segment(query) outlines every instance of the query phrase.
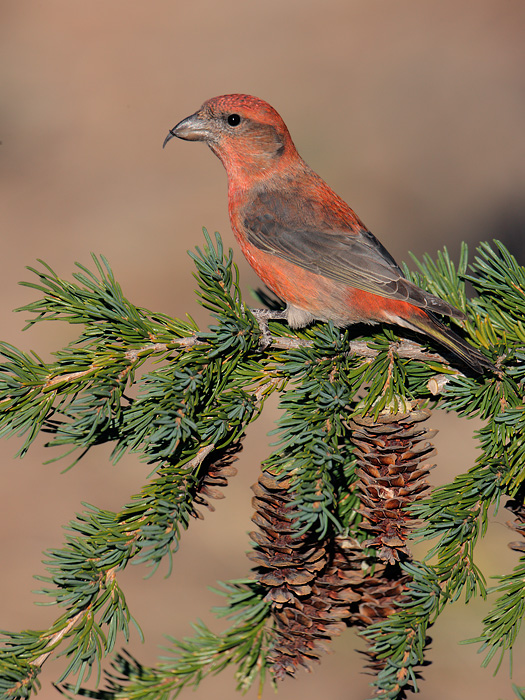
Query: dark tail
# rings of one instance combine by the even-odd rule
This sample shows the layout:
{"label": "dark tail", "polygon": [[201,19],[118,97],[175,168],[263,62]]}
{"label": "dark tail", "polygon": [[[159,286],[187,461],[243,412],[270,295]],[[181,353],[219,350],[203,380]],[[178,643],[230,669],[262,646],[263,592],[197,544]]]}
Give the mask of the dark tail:
{"label": "dark tail", "polygon": [[410,318],[410,322],[405,324],[408,326],[431,337],[444,347],[449,350],[455,355],[464,363],[478,373],[483,374],[488,371],[499,373],[494,364],[480,352],[470,345],[442,323],[430,313],[426,312],[422,312],[419,316]]}

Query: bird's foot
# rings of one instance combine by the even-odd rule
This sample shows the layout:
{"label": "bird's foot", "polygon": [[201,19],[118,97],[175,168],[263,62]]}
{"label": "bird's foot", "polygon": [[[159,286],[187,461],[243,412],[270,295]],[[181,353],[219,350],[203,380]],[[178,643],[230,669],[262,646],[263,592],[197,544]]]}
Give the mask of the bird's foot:
{"label": "bird's foot", "polygon": [[258,323],[261,334],[259,341],[259,347],[263,350],[270,346],[272,343],[273,338],[270,332],[268,324],[269,320],[287,320],[287,314],[286,310],[279,311],[267,309],[249,309],[257,321]]}

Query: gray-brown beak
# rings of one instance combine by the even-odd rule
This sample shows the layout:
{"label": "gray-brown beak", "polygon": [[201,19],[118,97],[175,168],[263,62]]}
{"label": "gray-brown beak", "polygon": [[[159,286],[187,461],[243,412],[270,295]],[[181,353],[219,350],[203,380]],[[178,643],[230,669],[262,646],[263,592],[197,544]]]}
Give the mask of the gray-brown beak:
{"label": "gray-brown beak", "polygon": [[184,119],[171,129],[163,142],[163,149],[171,138],[176,137],[184,140],[195,141],[206,141],[210,139],[212,135],[209,126],[209,121],[198,112]]}

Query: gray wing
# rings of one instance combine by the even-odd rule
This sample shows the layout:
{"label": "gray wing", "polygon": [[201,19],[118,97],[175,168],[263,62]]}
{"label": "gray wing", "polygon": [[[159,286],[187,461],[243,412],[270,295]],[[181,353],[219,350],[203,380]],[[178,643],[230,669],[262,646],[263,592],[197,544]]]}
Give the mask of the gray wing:
{"label": "gray wing", "polygon": [[297,199],[290,207],[286,206],[286,199],[277,193],[272,196],[266,193],[257,199],[244,214],[243,222],[248,241],[263,252],[282,258],[293,264],[317,274],[370,293],[380,296],[409,302],[415,306],[453,317],[464,318],[464,314],[448,303],[426,292],[407,280],[393,258],[372,233],[362,226],[357,224],[344,228],[333,228],[332,222],[320,221],[310,222],[307,210],[294,218],[293,211],[297,206]]}

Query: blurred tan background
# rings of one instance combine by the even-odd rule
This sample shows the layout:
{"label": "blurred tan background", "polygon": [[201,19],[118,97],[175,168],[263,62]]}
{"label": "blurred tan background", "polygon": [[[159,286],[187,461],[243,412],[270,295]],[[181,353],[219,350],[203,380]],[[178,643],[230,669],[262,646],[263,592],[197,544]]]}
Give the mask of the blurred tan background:
{"label": "blurred tan background", "polygon": [[[523,263],[525,159],[525,6],[521,0],[419,1],[337,0],[193,1],[141,0],[3,0],[0,4],[1,109],[0,122],[0,216],[2,236],[1,338],[46,357],[73,337],[71,329],[56,323],[21,334],[24,317],[10,312],[36,296],[16,283],[32,276],[23,268],[41,257],[63,276],[70,276],[75,261],[90,265],[90,251],[106,255],[125,291],[136,304],[177,316],[190,312],[203,324],[207,316],[195,305],[193,268],[185,250],[202,243],[201,226],[220,231],[227,245],[234,245],[227,218],[225,176],[219,161],[202,145],[172,141],[164,152],[161,146],[168,129],[213,95],[247,91],[270,101],[284,117],[301,154],[351,205],[398,260],[408,260],[408,251],[433,253],[445,244],[457,256],[460,242],[502,238]],[[42,465],[49,458],[40,441],[23,461],[12,458],[19,445],[15,439],[2,442],[0,628],[45,628],[59,611],[35,605],[33,573],[43,573],[41,551],[63,542],[62,526],[80,510],[82,501],[117,510],[139,489],[149,470],[130,457],[115,467],[107,463],[108,450],[101,446],[72,471],[60,474],[66,463]],[[146,644],[134,637],[133,651],[143,663],[154,663],[164,634],[191,635],[190,622],[200,617],[215,625],[207,610],[220,601],[206,589],[217,581],[244,576],[249,569],[250,485],[256,480],[260,462],[269,452],[267,433],[276,417],[274,402],[248,437],[239,472],[215,513],[192,525],[182,543],[172,578],[142,579],[145,572],[136,566],[122,575],[131,609],[144,627]],[[457,641],[476,635],[487,605],[476,603],[450,609],[435,627],[423,695],[427,700],[513,697],[506,664],[498,676],[481,669],[475,646],[457,647]],[[280,699],[327,697],[333,700],[367,697],[367,677],[359,674],[361,644],[350,631],[334,642],[334,652],[312,673],[280,685]],[[442,483],[472,465],[477,453],[470,434],[479,424],[436,414],[431,422],[438,428],[439,467],[431,474],[433,483]],[[513,536],[502,524],[511,516],[500,512],[479,552],[479,563],[488,576],[511,569],[517,558],[505,546]],[[181,697],[226,699],[234,696],[234,679],[229,671]],[[51,684],[63,662],[49,662],[43,670],[41,700],[59,699]],[[245,292],[258,281],[237,252]],[[523,642],[516,652],[515,681],[523,685]],[[268,686],[262,698],[274,697]]]}

